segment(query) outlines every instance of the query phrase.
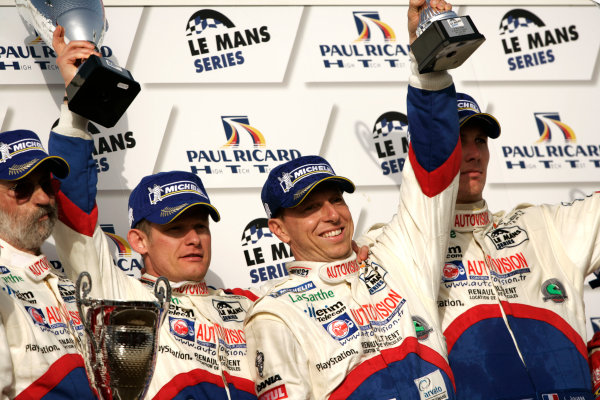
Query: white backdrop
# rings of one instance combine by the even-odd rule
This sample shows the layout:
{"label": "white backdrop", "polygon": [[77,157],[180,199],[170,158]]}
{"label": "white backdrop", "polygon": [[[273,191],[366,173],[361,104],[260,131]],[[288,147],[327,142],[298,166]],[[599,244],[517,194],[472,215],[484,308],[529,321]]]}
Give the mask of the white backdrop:
{"label": "white backdrop", "polygon": [[[406,6],[353,5],[323,6],[260,6],[232,7],[188,5],[177,7],[106,7],[109,26],[102,48],[104,55],[130,70],[143,88],[123,119],[111,130],[94,124],[98,168],[100,221],[115,245],[115,262],[126,272],[139,275],[140,261],[126,243],[128,192],[144,175],[164,170],[181,169],[199,173],[223,219],[213,226],[213,261],[207,281],[216,286],[245,287],[284,275],[283,263],[290,259],[289,249],[267,233],[254,243],[241,241],[245,230],[253,225],[263,228],[265,215],[258,196],[268,170],[286,157],[318,153],[329,159],[338,173],[350,177],[357,185],[356,193],[347,197],[359,233],[375,222],[388,221],[395,210],[400,168],[405,157],[405,128],[375,139],[372,126],[387,112],[406,113],[407,58]],[[507,209],[521,202],[538,203],[568,201],[599,189],[600,161],[598,56],[600,43],[600,8],[591,5],[515,6],[507,5],[457,7],[458,14],[470,15],[487,40],[467,63],[452,73],[458,90],[472,94],[484,110],[494,114],[502,124],[502,136],[491,143],[492,154],[486,198],[492,210]],[[0,130],[23,128],[33,129],[46,141],[64,91],[51,51],[22,22],[14,6],[0,6]],[[207,10],[230,23],[189,32],[188,23],[192,15],[206,21]],[[588,284],[585,291],[588,319],[600,318],[600,289],[592,291]],[[232,127],[240,133],[238,144],[225,148]],[[522,16],[531,22],[518,28],[505,22]],[[59,268],[51,243],[44,248]],[[369,37],[360,36],[363,27],[369,27]]]}

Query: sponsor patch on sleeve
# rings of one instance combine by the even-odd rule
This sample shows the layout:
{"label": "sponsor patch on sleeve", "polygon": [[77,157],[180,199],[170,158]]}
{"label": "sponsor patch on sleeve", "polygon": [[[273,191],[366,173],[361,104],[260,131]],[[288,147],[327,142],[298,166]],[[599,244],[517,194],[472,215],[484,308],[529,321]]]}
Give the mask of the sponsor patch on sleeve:
{"label": "sponsor patch on sleeve", "polygon": [[419,394],[421,400],[445,400],[449,398],[447,388],[441,373],[439,370],[437,370],[429,374],[414,380],[415,384],[418,388]]}

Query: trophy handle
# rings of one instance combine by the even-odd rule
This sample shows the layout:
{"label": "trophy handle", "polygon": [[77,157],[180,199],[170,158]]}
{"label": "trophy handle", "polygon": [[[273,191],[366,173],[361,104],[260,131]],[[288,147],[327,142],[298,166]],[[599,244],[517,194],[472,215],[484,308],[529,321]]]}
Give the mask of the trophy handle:
{"label": "trophy handle", "polygon": [[426,7],[420,11],[419,18],[419,23],[416,34],[419,36],[435,21],[438,20],[450,18],[458,18],[457,14],[453,11],[448,11],[442,12],[432,9],[430,5],[430,0],[426,0]]}
{"label": "trophy handle", "polygon": [[168,280],[164,276],[160,276],[157,280],[154,287],[154,296],[158,299],[160,306],[161,312],[161,316],[160,320],[159,325],[160,326],[164,320],[166,315],[166,311],[169,305],[171,298],[171,287]]}

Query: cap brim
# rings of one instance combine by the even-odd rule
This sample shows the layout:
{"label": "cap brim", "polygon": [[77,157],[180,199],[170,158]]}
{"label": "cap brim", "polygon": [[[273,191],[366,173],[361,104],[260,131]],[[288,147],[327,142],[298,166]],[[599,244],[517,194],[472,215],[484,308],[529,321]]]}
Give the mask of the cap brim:
{"label": "cap brim", "polygon": [[[220,215],[218,211],[215,207],[210,204],[201,202],[197,202],[191,204],[184,208],[175,215],[169,220],[161,224],[163,224],[170,223],[176,219],[182,214],[189,209],[196,206],[201,206],[207,209],[208,212],[214,222],[219,222],[220,220]],[[150,221],[153,222],[155,221]]]}
{"label": "cap brim", "polygon": [[293,208],[301,204],[312,191],[316,187],[324,182],[329,181],[333,181],[339,184],[341,190],[352,194],[355,190],[355,186],[352,181],[346,178],[339,176],[329,176],[320,180],[313,182],[310,187],[302,197],[292,205],[288,207],[282,206],[284,208]]}
{"label": "cap brim", "polygon": [[57,156],[47,156],[38,162],[24,174],[19,176],[14,179],[15,180],[23,178],[41,166],[47,166],[50,172],[56,177],[61,179],[66,177],[69,174],[70,170],[68,163],[62,158]]}
{"label": "cap brim", "polygon": [[483,122],[484,130],[487,136],[492,139],[496,139],[500,136],[501,130],[499,122],[491,115],[486,113],[476,113],[466,117],[460,121],[460,127],[464,126],[467,122],[472,121],[479,121]]}

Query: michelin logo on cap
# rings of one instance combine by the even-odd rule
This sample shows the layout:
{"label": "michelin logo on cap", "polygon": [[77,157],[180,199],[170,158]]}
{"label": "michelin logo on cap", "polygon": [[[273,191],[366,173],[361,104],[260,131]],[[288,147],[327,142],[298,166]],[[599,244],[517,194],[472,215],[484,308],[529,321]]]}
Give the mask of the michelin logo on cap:
{"label": "michelin logo on cap", "polygon": [[459,111],[467,110],[471,110],[477,113],[481,113],[481,112],[477,104],[471,101],[467,100],[458,100],[457,104]]}
{"label": "michelin logo on cap", "polygon": [[333,171],[328,165],[324,164],[310,164],[308,165],[304,165],[296,169],[289,173],[285,172],[278,179],[283,190],[286,194],[299,181],[306,177],[316,173],[323,173],[331,175],[335,175]]}
{"label": "michelin logo on cap", "polygon": [[12,158],[12,154],[32,150],[38,150],[45,151],[40,141],[33,140],[28,138],[28,139],[21,140],[8,144],[0,142],[0,163],[3,163]]}
{"label": "michelin logo on cap", "polygon": [[149,192],[149,200],[151,205],[154,205],[161,201],[166,197],[179,194],[192,192],[197,194],[202,197],[208,200],[207,195],[194,183],[190,181],[180,181],[178,182],[174,182],[163,185],[160,186],[156,184],[153,186],[147,188]]}

